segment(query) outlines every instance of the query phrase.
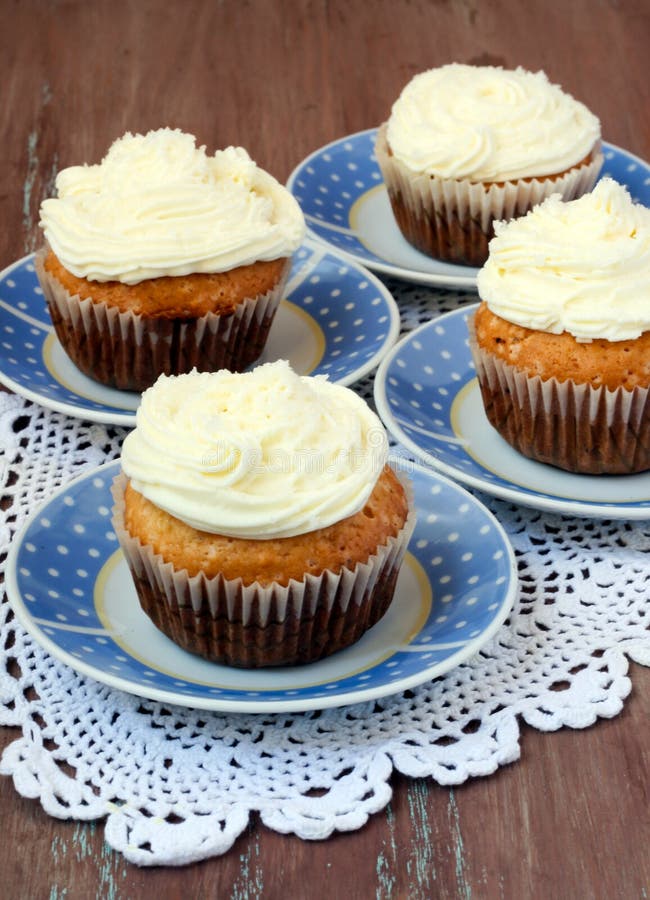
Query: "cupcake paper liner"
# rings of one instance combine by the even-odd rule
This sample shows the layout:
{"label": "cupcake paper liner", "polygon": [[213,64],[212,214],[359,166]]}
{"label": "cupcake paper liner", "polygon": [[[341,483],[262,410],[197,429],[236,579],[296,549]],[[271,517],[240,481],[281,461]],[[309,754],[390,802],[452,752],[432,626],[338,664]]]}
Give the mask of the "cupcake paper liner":
{"label": "cupcake paper liner", "polygon": [[483,403],[488,420],[504,439],[526,457],[576,473],[585,474],[632,474],[650,469],[650,389],[641,387],[611,389],[552,378],[542,380],[540,376],[530,376],[478,346],[471,321],[470,326],[470,346],[480,386]]}
{"label": "cupcake paper liner", "polygon": [[82,372],[95,380],[122,390],[141,391],[150,386],[160,374],[182,374],[192,370],[213,371],[223,368],[241,372],[259,357],[264,349],[275,313],[280,302],[290,267],[287,261],[282,278],[273,290],[242,302],[233,313],[225,315],[211,313],[192,319],[150,317],[130,312],[121,312],[106,303],[72,295],[43,267],[47,249],[42,249],[35,257],[36,272],[49,308],[56,334],[65,352]]}
{"label": "cupcake paper liner", "polygon": [[354,569],[344,568],[338,573],[328,570],[316,576],[307,573],[303,581],[291,580],[287,586],[276,583],[264,587],[258,583],[245,586],[241,578],[227,579],[220,575],[210,578],[201,572],[191,577],[186,570],[178,570],[137,538],[130,535],[124,524],[124,492],[127,479],[122,472],[113,482],[113,525],[133,577],[141,608],[159,629],[183,648],[213,661],[234,666],[251,668],[308,663],[324,657],[355,642],[384,615],[392,599],[400,567],[415,524],[414,504],[409,482],[400,475],[409,503],[409,513],[403,528],[366,561],[358,563]]}
{"label": "cupcake paper liner", "polygon": [[378,131],[375,150],[397,224],[407,240],[418,249],[434,258],[454,263],[479,266],[487,259],[489,242],[494,233],[493,224],[495,220],[507,220],[524,214],[552,194],[560,193],[564,200],[571,200],[591,190],[597,179],[603,162],[603,156],[598,146],[594,148],[590,162],[574,167],[562,175],[485,184],[414,172],[390,153],[387,138],[387,122]]}

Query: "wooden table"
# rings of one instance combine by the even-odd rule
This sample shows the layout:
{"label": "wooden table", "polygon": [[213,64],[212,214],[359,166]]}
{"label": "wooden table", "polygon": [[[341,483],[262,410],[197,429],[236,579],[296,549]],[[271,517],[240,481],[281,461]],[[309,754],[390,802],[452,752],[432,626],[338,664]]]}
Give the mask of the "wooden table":
{"label": "wooden table", "polygon": [[[211,150],[231,143],[244,145],[258,162],[283,181],[302,158],[328,141],[382,122],[405,81],[422,69],[452,61],[539,68],[599,114],[605,139],[650,160],[650,5],[647,0],[369,0],[220,0],[100,0],[2,0],[0,25],[2,166],[0,170],[0,267],[34,249],[39,240],[38,211],[41,200],[52,192],[56,171],[70,164],[98,161],[112,141],[123,133],[173,125],[195,134]],[[452,790],[427,781],[393,777],[393,801],[361,830],[312,844],[271,832],[254,821],[228,854],[184,869],[139,870],[104,845],[102,827],[49,818],[36,802],[19,797],[8,778],[0,779],[3,898],[269,897],[450,898],[645,898],[650,891],[650,671],[632,665],[633,691],[620,715],[584,731],[566,730],[550,735],[523,728],[521,761]],[[0,730],[0,749],[16,737],[15,730]]]}

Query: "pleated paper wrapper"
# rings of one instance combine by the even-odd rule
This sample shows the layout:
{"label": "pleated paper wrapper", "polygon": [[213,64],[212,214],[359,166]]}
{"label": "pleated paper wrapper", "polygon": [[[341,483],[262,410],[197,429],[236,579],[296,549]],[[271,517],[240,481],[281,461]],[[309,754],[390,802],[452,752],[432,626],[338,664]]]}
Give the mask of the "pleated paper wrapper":
{"label": "pleated paper wrapper", "polygon": [[144,611],[159,629],[183,648],[213,661],[245,668],[300,664],[317,660],[354,643],[383,616],[392,600],[400,567],[415,525],[413,495],[408,479],[398,473],[409,503],[409,514],[402,529],[366,561],[357,563],[354,569],[344,568],[338,573],[327,570],[318,576],[307,574],[302,582],[291,580],[287,586],[276,583],[264,587],[258,583],[244,585],[242,579],[227,579],[220,575],[210,578],[201,573],[191,577],[186,570],[178,570],[137,538],[132,537],[124,525],[124,495],[126,476],[119,474],[113,484],[113,525],[133,578],[140,603]]}
{"label": "pleated paper wrapper", "polygon": [[611,389],[554,378],[543,379],[539,376],[530,376],[477,345],[472,319],[469,321],[470,347],[475,366],[487,418],[502,437],[524,456],[579,474],[632,474],[650,469],[650,389],[641,387]]}
{"label": "pleated paper wrapper", "polygon": [[195,368],[200,371],[215,371],[223,368],[242,372],[261,355],[285,287],[290,265],[288,260],[281,279],[273,290],[240,303],[233,313],[222,315],[210,313],[194,318],[165,318],[120,311],[106,303],[71,295],[43,265],[47,249],[41,249],[35,257],[36,272],[48,305],[59,342],[76,366],[86,375],[101,383],[122,390],[141,391],[152,385],[160,374],[183,374]]}

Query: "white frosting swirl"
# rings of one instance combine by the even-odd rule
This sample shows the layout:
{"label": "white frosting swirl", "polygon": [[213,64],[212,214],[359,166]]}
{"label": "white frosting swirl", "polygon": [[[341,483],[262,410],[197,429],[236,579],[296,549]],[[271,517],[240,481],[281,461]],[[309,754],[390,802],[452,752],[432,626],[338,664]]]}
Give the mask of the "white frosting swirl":
{"label": "white frosting swirl", "polygon": [[248,373],[235,374],[225,371],[160,377],[143,395],[136,417],[136,428],[124,440],[121,463],[134,488],[159,507],[199,530],[231,536],[256,539],[288,537],[325,527],[356,513],[364,506],[387,459],[387,437],[380,420],[356,393],[323,377],[297,376],[285,360],[257,367]]}
{"label": "white frosting swirl", "polygon": [[166,128],[143,135],[128,133],[113,144],[101,164],[70,167],[60,172],[56,180],[58,197],[45,200],[41,206],[41,223],[48,243],[64,266],[76,276],[98,281],[117,280],[130,285],[153,277],[222,272],[241,265],[288,256],[300,246],[305,230],[303,214],[291,193],[255,164],[244,149],[231,147],[206,156],[205,147],[196,147],[194,136]]}
{"label": "white frosting swirl", "polygon": [[563,202],[559,195],[553,195],[522,218],[496,223],[495,236],[490,242],[488,260],[478,274],[478,291],[493,313],[518,325],[555,334],[567,331],[582,342],[600,338],[614,341],[634,339],[650,328],[650,209],[634,203],[626,189],[610,178],[603,178],[591,193],[569,202]]}
{"label": "white frosting swirl", "polygon": [[498,67],[451,64],[421,73],[408,83],[393,106],[387,128],[387,139],[393,154],[414,172],[475,181],[501,181],[555,174],[570,168],[588,155],[600,138],[600,121],[581,103],[548,81],[544,72],[531,73],[519,68],[509,71]]}

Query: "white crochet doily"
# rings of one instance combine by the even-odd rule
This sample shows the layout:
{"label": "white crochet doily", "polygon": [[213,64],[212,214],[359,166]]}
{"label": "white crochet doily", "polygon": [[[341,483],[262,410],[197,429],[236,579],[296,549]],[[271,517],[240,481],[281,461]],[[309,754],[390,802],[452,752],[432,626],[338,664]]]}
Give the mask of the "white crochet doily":
{"label": "white crochet doily", "polygon": [[[477,656],[439,679],[398,695],[345,708],[288,715],[223,714],[166,706],[117,691],[82,676],[49,656],[16,622],[5,599],[0,606],[0,723],[20,730],[1,758],[0,773],[12,776],[17,790],[26,797],[38,798],[49,815],[82,820],[104,819],[107,842],[140,865],[184,864],[227,851],[256,810],[267,827],[311,840],[357,828],[389,802],[392,769],[414,777],[429,776],[441,784],[457,784],[472,776],[487,775],[519,757],[519,719],[547,732],[565,726],[578,728],[617,714],[630,690],[627,657],[650,666],[647,595],[650,523],[582,519],[546,514],[481,496],[503,524],[514,547],[519,568],[520,594],[509,620]],[[124,431],[68,418],[4,393],[0,397],[3,494],[12,502],[1,514],[2,570],[10,538],[26,516],[73,476],[117,456]],[[406,330],[464,301],[459,295],[390,283],[400,303]],[[371,378],[357,386],[369,398]]]}

